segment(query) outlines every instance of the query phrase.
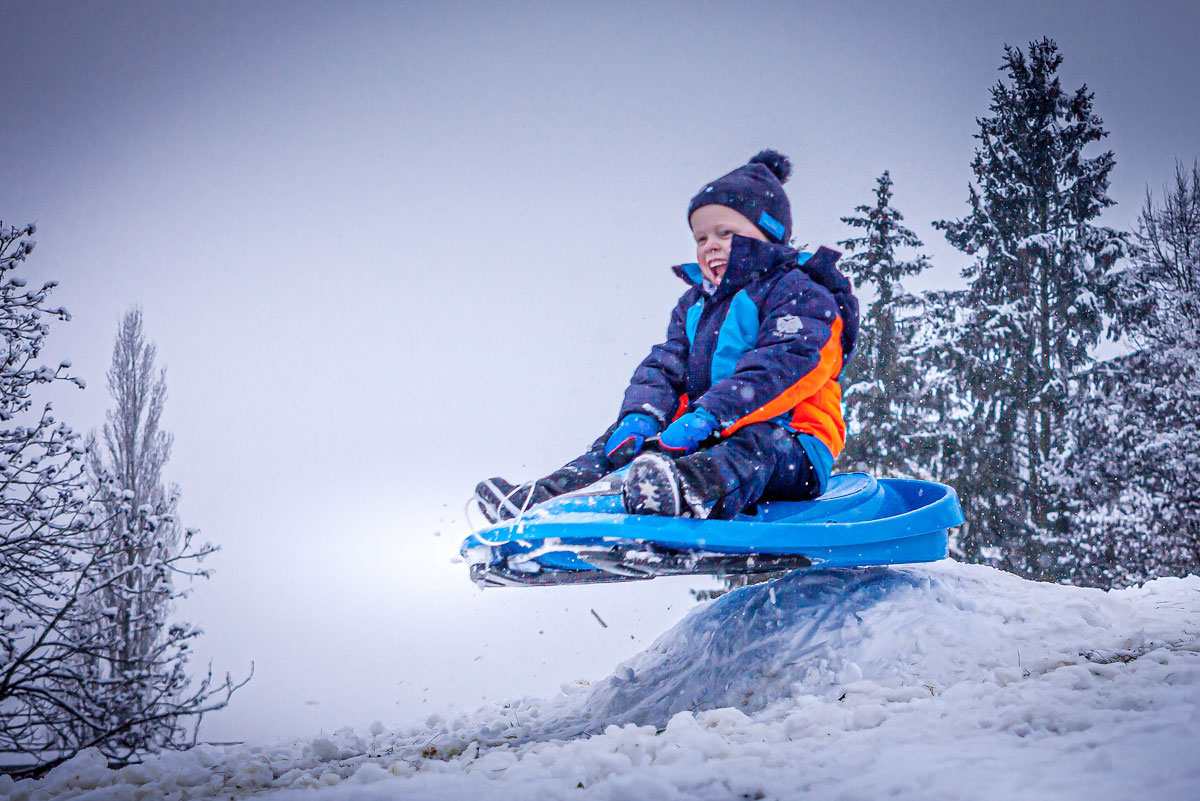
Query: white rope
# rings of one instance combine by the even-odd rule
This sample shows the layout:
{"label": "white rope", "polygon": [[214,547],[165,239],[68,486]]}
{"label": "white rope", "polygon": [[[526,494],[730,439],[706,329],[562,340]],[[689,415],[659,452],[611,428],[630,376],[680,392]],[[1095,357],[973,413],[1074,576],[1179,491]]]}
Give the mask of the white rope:
{"label": "white rope", "polygon": [[472,507],[479,508],[482,502],[478,495],[473,495],[467,501],[464,507],[464,516],[472,534],[477,533],[479,529],[474,524],[471,514]]}
{"label": "white rope", "polygon": [[524,504],[516,518],[517,533],[521,533],[523,530],[522,519],[529,505],[537,485],[537,480],[531,483],[529,492],[525,500]]}
{"label": "white rope", "polygon": [[500,499],[500,503],[510,512],[510,516],[516,518],[523,514],[523,510],[517,508],[508,497],[520,487],[514,489],[507,495],[502,492],[490,479],[486,479],[483,483],[492,492],[494,496]]}

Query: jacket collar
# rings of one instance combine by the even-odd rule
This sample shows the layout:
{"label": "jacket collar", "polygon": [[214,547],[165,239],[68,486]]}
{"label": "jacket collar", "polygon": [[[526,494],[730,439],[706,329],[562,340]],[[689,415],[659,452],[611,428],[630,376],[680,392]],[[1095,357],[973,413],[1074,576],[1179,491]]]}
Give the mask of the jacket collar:
{"label": "jacket collar", "polygon": [[[796,264],[799,255],[797,251],[785,245],[767,242],[735,234],[732,240],[729,263],[721,282],[712,293],[713,297],[724,297],[734,294],[761,274],[771,270],[781,264]],[[673,266],[674,273],[688,284],[703,287],[704,281],[699,265],[695,262]]]}

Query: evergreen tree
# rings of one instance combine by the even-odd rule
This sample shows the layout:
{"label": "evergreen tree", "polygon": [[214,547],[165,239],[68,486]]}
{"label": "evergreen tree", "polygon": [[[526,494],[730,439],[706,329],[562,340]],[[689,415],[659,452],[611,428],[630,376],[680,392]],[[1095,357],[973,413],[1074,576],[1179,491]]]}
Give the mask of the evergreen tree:
{"label": "evergreen tree", "polygon": [[857,348],[843,378],[849,433],[842,463],[879,475],[928,475],[931,462],[929,429],[933,407],[925,396],[924,369],[915,357],[913,338],[920,325],[921,300],[903,290],[901,278],[917,275],[930,265],[924,253],[908,261],[900,258],[898,250],[924,246],[916,234],[902,225],[903,215],[891,205],[893,183],[887,170],[877,181],[874,204],[855,207],[859,215],[840,218],[862,234],[838,243],[853,254],[839,263],[859,289],[869,285],[875,297],[864,316]]}
{"label": "evergreen tree", "polygon": [[1134,252],[1126,268],[1113,272],[1114,305],[1126,338],[1138,348],[1134,353],[1106,361],[1079,377],[1064,428],[1067,438],[1055,462],[1055,493],[1068,521],[1073,549],[1063,560],[1066,575],[1072,582],[1114,586],[1166,575],[1184,575],[1200,570],[1200,165],[1194,165],[1190,173],[1177,167],[1174,187],[1166,190],[1160,207],[1149,193],[1140,216]]}
{"label": "evergreen tree", "polygon": [[971,524],[963,549],[966,556],[996,555],[1001,566],[1026,575],[1053,577],[1065,522],[1047,500],[1047,466],[1061,445],[1069,379],[1090,364],[1089,352],[1102,335],[1103,273],[1127,246],[1121,234],[1092,222],[1113,201],[1107,196],[1108,176],[1115,162],[1111,150],[1087,159],[1082,150],[1107,135],[1093,109],[1093,94],[1084,86],[1073,93],[1064,92],[1056,73],[1063,60],[1053,40],[1031,42],[1027,52],[1006,45],[1002,70],[1007,74],[991,90],[990,116],[978,119],[980,144],[971,165],[977,182],[969,188],[970,214],[961,220],[937,222],[951,244],[976,258],[964,272],[970,286],[956,298],[965,311],[944,344],[946,362],[961,383],[960,395],[966,405],[956,482]]}

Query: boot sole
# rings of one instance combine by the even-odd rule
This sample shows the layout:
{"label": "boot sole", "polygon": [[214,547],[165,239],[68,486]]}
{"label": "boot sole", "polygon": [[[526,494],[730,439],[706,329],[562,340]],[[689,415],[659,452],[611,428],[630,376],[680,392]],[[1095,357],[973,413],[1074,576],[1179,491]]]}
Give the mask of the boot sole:
{"label": "boot sole", "polygon": [[679,517],[683,507],[678,473],[672,461],[661,455],[651,453],[640,455],[632,462],[622,488],[623,503],[628,513]]}

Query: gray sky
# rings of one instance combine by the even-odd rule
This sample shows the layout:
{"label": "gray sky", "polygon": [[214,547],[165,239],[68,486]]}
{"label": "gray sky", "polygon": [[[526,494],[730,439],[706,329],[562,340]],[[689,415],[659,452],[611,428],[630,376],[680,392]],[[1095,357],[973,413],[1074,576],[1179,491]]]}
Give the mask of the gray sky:
{"label": "gray sky", "polygon": [[119,315],[136,302],[170,372],[166,425],[177,439],[169,476],[183,487],[182,518],[224,549],[181,613],[208,629],[198,653],[236,674],[255,660],[258,678],[203,730],[216,739],[304,733],[377,719],[392,722],[597,676],[642,647],[689,608],[686,579],[607,587],[478,593],[451,558],[466,528],[461,507],[479,477],[535,478],[572,457],[611,420],[631,369],[662,332],[681,287],[667,266],[695,258],[684,213],[693,192],[765,146],[782,150],[796,165],[789,189],[799,242],[833,245],[848,234],[838,219],[869,199],[877,176],[890,168],[899,207],[936,261],[915,288],[953,283],[965,262],[928,224],[964,215],[976,117],[985,114],[1004,46],[1050,35],[1061,45],[1065,87],[1090,86],[1117,159],[1106,223],[1125,228],[1135,219],[1146,185],[1162,186],[1177,160],[1200,157],[1195,41],[1200,15],[1191,3],[718,3],[598,4],[5,2],[5,112],[0,127],[0,219],[40,225],[29,273],[61,281],[55,296],[75,317],[53,330],[48,361],[69,356],[90,389],[54,393],[60,415],[84,431],[103,422],[104,380]]}

